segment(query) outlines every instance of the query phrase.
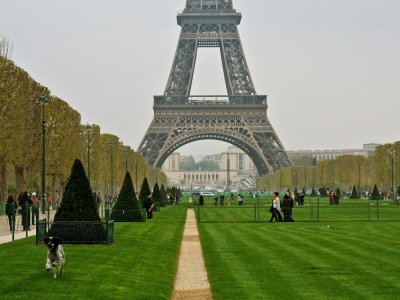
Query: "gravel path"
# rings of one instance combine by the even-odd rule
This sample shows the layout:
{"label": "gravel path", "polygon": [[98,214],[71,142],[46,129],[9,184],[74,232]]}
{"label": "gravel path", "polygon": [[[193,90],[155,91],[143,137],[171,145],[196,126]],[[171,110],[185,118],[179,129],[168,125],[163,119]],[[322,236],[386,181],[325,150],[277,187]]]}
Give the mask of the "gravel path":
{"label": "gravel path", "polygon": [[178,270],[176,275],[173,295],[171,300],[192,299],[207,300],[212,299],[211,291],[205,266],[200,243],[194,211],[193,209],[188,209],[186,222],[183,239],[182,241],[178,266]]}

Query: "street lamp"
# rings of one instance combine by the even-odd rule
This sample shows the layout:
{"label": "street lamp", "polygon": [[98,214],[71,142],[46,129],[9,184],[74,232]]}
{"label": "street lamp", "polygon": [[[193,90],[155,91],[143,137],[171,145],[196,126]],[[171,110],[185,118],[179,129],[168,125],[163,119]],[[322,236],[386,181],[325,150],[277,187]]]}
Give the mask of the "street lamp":
{"label": "street lamp", "polygon": [[109,141],[108,143],[110,146],[111,165],[111,197],[113,197],[113,149],[114,141],[110,140],[112,141]]}
{"label": "street lamp", "polygon": [[137,160],[138,162],[138,157],[136,156],[134,157],[135,163],[135,171],[136,187],[136,192],[138,192],[138,189],[137,191],[138,187],[138,164]]}
{"label": "street lamp", "polygon": [[393,199],[395,202],[396,197],[395,196],[394,179],[394,164],[395,152],[396,154],[395,149],[393,149],[393,148],[389,150],[389,152],[391,160],[391,181],[392,191]]}
{"label": "street lamp", "polygon": [[128,149],[126,146],[124,150],[125,154],[125,162],[126,172],[127,174],[128,166],[128,156],[127,158]]}
{"label": "street lamp", "polygon": [[42,213],[45,213],[46,198],[45,183],[45,129],[46,125],[45,116],[45,104],[48,103],[48,99],[44,96],[43,95],[39,97],[39,100],[42,104],[42,183],[41,181],[42,189]]}
{"label": "street lamp", "polygon": [[230,162],[229,151],[228,149],[227,156],[227,181],[226,190],[224,191],[229,192],[230,192],[231,189],[230,184]]}
{"label": "street lamp", "polygon": [[87,169],[89,185],[90,185],[90,135],[91,127],[88,123],[85,127],[87,135]]}

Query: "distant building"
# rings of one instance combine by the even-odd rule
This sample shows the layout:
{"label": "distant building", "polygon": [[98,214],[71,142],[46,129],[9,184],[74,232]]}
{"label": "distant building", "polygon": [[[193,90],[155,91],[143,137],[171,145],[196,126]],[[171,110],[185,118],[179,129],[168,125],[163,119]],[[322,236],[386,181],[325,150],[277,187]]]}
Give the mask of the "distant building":
{"label": "distant building", "polygon": [[229,157],[230,164],[229,173],[232,188],[250,188],[252,180],[248,178],[256,177],[258,173],[256,168],[250,157],[237,147],[232,146],[228,148],[228,151],[218,154],[209,155],[203,158],[203,161],[212,161],[218,164],[220,170],[212,171],[201,170],[191,171],[183,171],[179,169],[179,163],[186,162],[188,157],[182,156],[178,153],[173,153],[163,164],[162,169],[171,183],[182,187],[185,189],[190,189],[196,186],[205,186],[212,187],[216,189],[224,189],[227,184],[228,173],[227,162]]}
{"label": "distant building", "polygon": [[352,149],[330,150],[307,150],[287,151],[289,156],[293,155],[300,156],[298,155],[305,156],[310,156],[314,158],[318,161],[320,160],[335,159],[340,156],[345,155],[360,155],[366,157],[373,155],[376,147],[381,144],[369,143],[371,144],[364,144],[362,149]]}

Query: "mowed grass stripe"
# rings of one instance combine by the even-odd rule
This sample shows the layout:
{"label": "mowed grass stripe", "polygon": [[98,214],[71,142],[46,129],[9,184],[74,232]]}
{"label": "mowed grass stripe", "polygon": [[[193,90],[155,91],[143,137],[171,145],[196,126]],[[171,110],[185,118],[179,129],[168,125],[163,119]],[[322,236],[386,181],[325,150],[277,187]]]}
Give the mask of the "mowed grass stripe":
{"label": "mowed grass stripe", "polygon": [[[271,224],[270,227],[264,227],[259,230],[252,230],[255,236],[254,240],[266,239],[265,251],[274,251],[274,262],[278,265],[277,272],[284,274],[284,279],[281,283],[285,288],[285,292],[292,290],[298,291],[299,297],[318,299],[326,299],[330,297],[334,291],[332,291],[332,286],[329,280],[322,280],[314,275],[316,270],[322,269],[320,266],[325,266],[329,263],[329,259],[324,256],[316,256],[314,249],[315,245],[307,241],[299,240],[295,241],[290,235],[285,235],[290,229],[298,224],[284,224],[290,227],[282,228],[281,224]],[[306,278],[308,284],[303,283]],[[322,274],[325,276],[329,276],[329,274]],[[260,252],[260,257],[263,255]]]}
{"label": "mowed grass stripe", "polygon": [[43,245],[38,247],[34,246],[34,237],[7,244],[0,245],[0,295],[6,299],[42,299],[46,298],[61,299],[171,299],[180,246],[186,215],[186,206],[169,206],[160,210],[152,221],[144,223],[115,223],[115,242],[112,246],[96,245],[64,245],[66,256],[65,275],[54,280],[51,274],[46,272],[44,267],[46,256],[46,249]]}
{"label": "mowed grass stripe", "polygon": [[[288,298],[289,295],[298,299],[304,299],[310,297],[314,299],[327,299],[341,297],[345,299],[370,298],[391,299],[400,292],[400,287],[395,275],[399,270],[399,259],[389,260],[387,256],[393,256],[393,248],[386,252],[383,245],[395,246],[399,245],[390,241],[397,238],[395,232],[400,229],[398,223],[390,224],[389,229],[387,223],[343,223],[342,228],[337,229],[335,224],[332,230],[327,230],[326,225],[314,223],[272,224],[200,224],[200,232],[210,279],[212,286],[219,280],[226,282],[235,282],[235,285],[229,285],[230,289],[219,288],[221,284],[217,282],[218,288],[213,294],[216,299],[232,298],[237,299],[244,299],[242,290],[238,291],[236,286],[237,278],[250,278],[246,287],[246,299],[273,299],[279,297]],[[228,259],[233,260],[234,267],[228,266],[224,278],[215,278],[212,271],[229,265]],[[237,253],[231,257],[220,253],[233,248],[245,251],[241,255]],[[379,233],[380,231],[386,232],[376,241],[379,245],[375,248],[369,237]],[[366,242],[371,253],[378,253],[383,257],[372,263],[367,262],[374,258],[368,255],[368,250]],[[275,291],[273,287],[277,285],[279,286]],[[360,240],[366,243],[356,242]],[[234,297],[239,293],[240,297]]]}
{"label": "mowed grass stripe", "polygon": [[[209,257],[206,260],[207,268],[212,268],[213,270],[209,272],[212,287],[217,293],[213,293],[214,299],[276,299],[280,294],[279,287],[286,281],[286,273],[284,277],[279,271],[280,267],[279,258],[262,243],[254,238],[253,226],[247,224],[224,227],[219,223],[218,230],[223,232],[214,243],[218,250],[214,249],[211,252],[208,246],[204,247]],[[285,296],[295,299],[299,296],[295,289],[287,289]],[[209,223],[201,226],[204,230],[211,229],[217,229]],[[224,273],[214,277],[215,270],[219,271],[224,270]],[[203,240],[208,244],[207,235]],[[236,230],[240,225],[239,236]],[[226,292],[221,296],[221,289]],[[245,237],[242,241],[242,233]],[[245,230],[249,227],[249,231]]]}
{"label": "mowed grass stripe", "polygon": [[[307,239],[303,239],[297,235],[293,234],[289,234],[286,232],[282,232],[282,235],[291,238],[292,242],[290,248],[292,252],[295,252],[296,243],[299,244],[303,242],[303,246],[307,242],[307,250],[301,257],[313,263],[308,272],[309,275],[319,275],[326,277],[323,282],[340,291],[340,297],[358,298],[365,296],[360,292],[365,289],[365,285],[360,285],[353,281],[358,275],[366,271],[356,267],[358,265],[357,260],[351,261],[350,255],[346,250],[342,243],[336,242],[333,236],[320,235],[314,236],[312,240]],[[357,250],[350,253],[356,257],[358,256]],[[336,291],[329,290],[329,294],[325,295],[327,297]],[[295,262],[300,258],[296,257]],[[318,255],[323,257],[318,259]]]}

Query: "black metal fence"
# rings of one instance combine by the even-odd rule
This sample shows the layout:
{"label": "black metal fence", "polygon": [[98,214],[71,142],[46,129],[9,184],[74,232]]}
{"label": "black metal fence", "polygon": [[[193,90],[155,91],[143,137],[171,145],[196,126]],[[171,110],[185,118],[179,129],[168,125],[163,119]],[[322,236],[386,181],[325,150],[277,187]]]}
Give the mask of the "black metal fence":
{"label": "black metal fence", "polygon": [[[295,221],[306,222],[352,222],[361,221],[392,221],[396,222],[400,221],[400,206],[391,201],[375,200],[347,201],[341,201],[339,205],[331,205],[326,201],[319,201],[319,199],[313,199],[313,201],[306,201],[304,205],[296,205],[293,209],[292,214]],[[257,201],[240,206],[236,205],[226,206],[215,206],[210,204],[195,207],[197,222],[206,222],[213,223],[224,222],[228,223],[253,222],[269,222],[272,216],[268,209],[271,207],[270,201]]]}
{"label": "black metal fence", "polygon": [[36,245],[43,240],[45,236],[56,236],[61,238],[64,244],[111,244],[114,240],[114,223],[112,220],[100,221],[61,221],[55,222],[44,219],[38,222],[36,228]]}

